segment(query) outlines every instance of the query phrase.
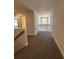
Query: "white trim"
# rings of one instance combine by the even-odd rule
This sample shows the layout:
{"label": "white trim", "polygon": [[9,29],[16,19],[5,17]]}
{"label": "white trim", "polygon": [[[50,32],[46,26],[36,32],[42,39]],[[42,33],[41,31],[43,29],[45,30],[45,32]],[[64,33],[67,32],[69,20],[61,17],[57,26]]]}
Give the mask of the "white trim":
{"label": "white trim", "polygon": [[26,42],[25,46],[28,46],[28,42]]}
{"label": "white trim", "polygon": [[32,36],[36,36],[36,34],[28,34],[26,35]]}
{"label": "white trim", "polygon": [[53,36],[53,37],[57,45],[63,56],[64,56],[64,53],[60,47],[60,46],[57,41],[54,35]]}

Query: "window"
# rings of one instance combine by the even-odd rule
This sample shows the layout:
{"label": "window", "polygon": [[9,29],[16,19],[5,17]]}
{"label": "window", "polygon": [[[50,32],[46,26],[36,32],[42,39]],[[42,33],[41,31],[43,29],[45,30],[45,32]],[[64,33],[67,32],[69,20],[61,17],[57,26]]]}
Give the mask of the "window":
{"label": "window", "polygon": [[18,23],[19,25],[18,21],[18,18],[16,16],[14,19],[14,28],[18,28]]}
{"label": "window", "polygon": [[41,19],[41,24],[47,24],[47,22],[48,24],[47,19]]}
{"label": "window", "polygon": [[50,19],[49,21],[48,17],[40,17],[39,22],[39,24],[45,24],[43,25],[47,24],[50,24]]}
{"label": "window", "polygon": [[47,15],[47,17],[40,17],[38,23],[38,31],[50,31],[50,19]]}

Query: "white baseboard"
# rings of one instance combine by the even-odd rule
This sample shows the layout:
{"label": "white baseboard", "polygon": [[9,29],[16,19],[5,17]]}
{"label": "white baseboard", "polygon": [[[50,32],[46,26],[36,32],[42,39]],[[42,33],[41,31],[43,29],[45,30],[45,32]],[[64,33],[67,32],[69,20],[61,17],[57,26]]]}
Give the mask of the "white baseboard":
{"label": "white baseboard", "polygon": [[36,34],[26,34],[29,36],[36,36]]}
{"label": "white baseboard", "polygon": [[59,49],[63,56],[64,56],[64,53],[60,47],[54,35],[53,36],[53,37]]}

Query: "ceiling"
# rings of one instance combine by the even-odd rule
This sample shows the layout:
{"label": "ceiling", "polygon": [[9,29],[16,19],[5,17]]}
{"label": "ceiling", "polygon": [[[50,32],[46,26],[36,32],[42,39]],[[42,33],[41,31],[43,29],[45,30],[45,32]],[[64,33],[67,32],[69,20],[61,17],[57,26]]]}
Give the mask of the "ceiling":
{"label": "ceiling", "polygon": [[23,11],[27,11],[32,10],[28,8],[18,1],[16,1],[18,0],[14,1],[14,11],[17,12]]}
{"label": "ceiling", "polygon": [[14,4],[16,6],[14,6],[16,10],[31,10],[36,11],[40,13],[41,12],[42,13],[46,13],[47,12],[48,13],[53,10],[55,4],[57,0],[13,0],[15,1]]}

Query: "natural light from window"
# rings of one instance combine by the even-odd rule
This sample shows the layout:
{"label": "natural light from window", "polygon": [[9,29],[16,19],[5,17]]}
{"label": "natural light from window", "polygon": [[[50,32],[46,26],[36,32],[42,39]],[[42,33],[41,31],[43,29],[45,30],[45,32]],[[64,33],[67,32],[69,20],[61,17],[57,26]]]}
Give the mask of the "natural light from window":
{"label": "natural light from window", "polygon": [[50,19],[47,15],[46,17],[40,17],[38,23],[38,31],[50,31]]}
{"label": "natural light from window", "polygon": [[14,19],[14,28],[18,28],[18,20],[16,16]]}

